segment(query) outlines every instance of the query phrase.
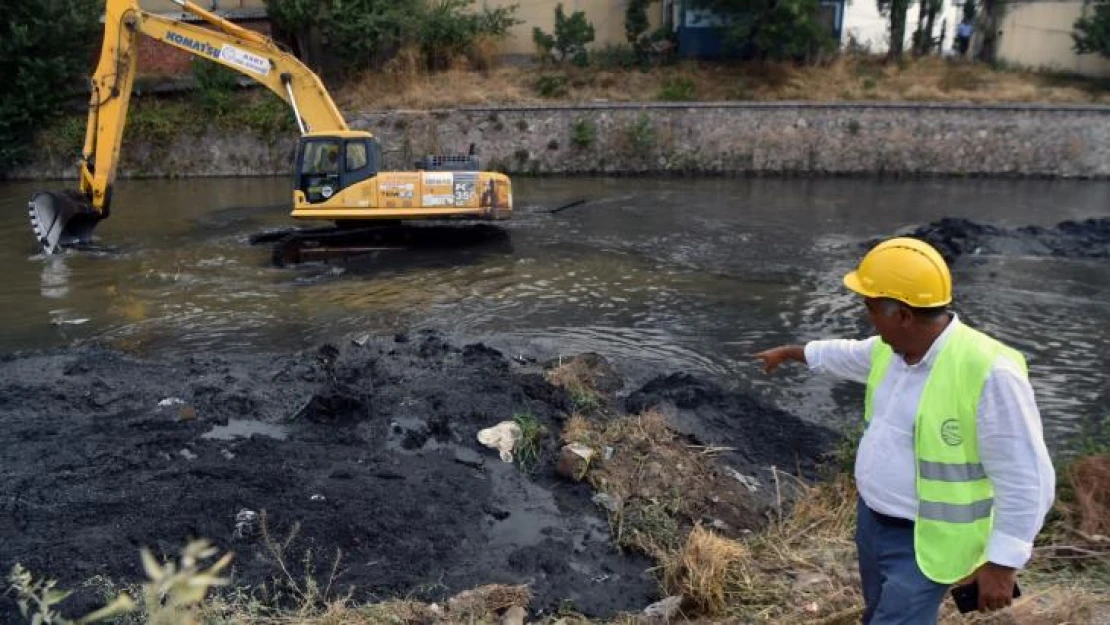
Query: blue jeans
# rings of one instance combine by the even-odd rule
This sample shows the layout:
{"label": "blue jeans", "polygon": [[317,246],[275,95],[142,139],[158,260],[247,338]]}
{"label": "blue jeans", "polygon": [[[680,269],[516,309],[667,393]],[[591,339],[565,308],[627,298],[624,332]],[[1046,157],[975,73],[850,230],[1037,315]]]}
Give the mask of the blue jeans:
{"label": "blue jeans", "polygon": [[860,500],[858,504],[856,542],[865,608],[862,620],[863,625],[936,625],[938,617],[938,610],[950,585],[936,583],[926,577],[917,565],[914,550],[914,531],[912,525],[896,525],[886,524]]}

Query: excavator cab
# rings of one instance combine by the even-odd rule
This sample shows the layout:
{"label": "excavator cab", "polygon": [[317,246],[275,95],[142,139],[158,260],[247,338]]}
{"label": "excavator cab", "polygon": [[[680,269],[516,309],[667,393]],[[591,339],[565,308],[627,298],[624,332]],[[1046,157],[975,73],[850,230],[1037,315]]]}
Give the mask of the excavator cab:
{"label": "excavator cab", "polygon": [[312,134],[302,137],[297,151],[295,188],[303,193],[309,203],[325,202],[340,191],[377,175],[381,167],[382,155],[380,143],[367,133],[348,132],[341,135],[329,134]]}

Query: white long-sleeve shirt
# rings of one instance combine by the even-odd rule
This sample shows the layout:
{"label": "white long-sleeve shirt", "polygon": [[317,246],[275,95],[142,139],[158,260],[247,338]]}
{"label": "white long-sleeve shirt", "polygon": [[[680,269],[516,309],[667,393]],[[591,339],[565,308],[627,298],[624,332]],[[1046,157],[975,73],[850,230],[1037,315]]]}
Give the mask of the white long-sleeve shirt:
{"label": "white long-sleeve shirt", "polygon": [[[998,358],[988,376],[978,405],[977,420],[980,459],[994,490],[994,521],[985,556],[989,562],[1021,569],[1032,555],[1032,544],[1054,499],[1055,473],[1044,442],[1040,417],[1031,385],[1008,359]],[[916,519],[918,500],[916,490],[914,424],[925,382],[942,347],[960,320],[954,315],[947,328],[934,342],[922,360],[912,366],[896,355],[891,361],[890,368],[873,395],[873,417],[859,445],[855,467],[856,484],[865,503],[875,512],[906,519]],[[865,383],[870,372],[872,349],[877,336],[862,340],[835,340],[813,341],[805,345],[805,358],[811,370]]]}

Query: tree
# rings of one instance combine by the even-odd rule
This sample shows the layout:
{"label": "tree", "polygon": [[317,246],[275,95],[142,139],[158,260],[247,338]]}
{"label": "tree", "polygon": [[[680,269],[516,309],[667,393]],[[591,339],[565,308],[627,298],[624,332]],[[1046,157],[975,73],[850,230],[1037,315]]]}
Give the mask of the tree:
{"label": "tree", "polygon": [[910,0],[877,0],[877,6],[880,14],[888,17],[889,23],[888,30],[890,38],[890,45],[888,51],[888,60],[896,60],[901,58],[904,52],[905,30],[906,21]]}
{"label": "tree", "polygon": [[560,2],[555,9],[555,21],[553,33],[549,34],[538,27],[533,28],[533,39],[539,53],[549,57],[553,52],[557,52],[560,61],[571,59],[576,65],[585,66],[588,61],[588,54],[585,46],[595,40],[595,30],[593,25],[586,17],[584,12],[576,11],[567,17]]}
{"label": "tree", "polygon": [[78,94],[87,93],[87,82],[81,81],[91,73],[91,61],[102,28],[99,22],[101,3],[96,0],[6,0],[4,23],[0,24],[0,79],[4,92],[0,100],[0,171],[6,171],[24,158],[35,131],[62,110],[67,101]]}
{"label": "tree", "polygon": [[1078,54],[1099,54],[1104,57],[1110,58],[1110,1],[1104,0],[1093,3],[1093,12],[1082,16],[1075,22],[1073,35],[1074,49]]}
{"label": "tree", "polygon": [[740,51],[743,56],[759,59],[788,60],[810,59],[835,45],[828,28],[820,19],[818,0],[698,0],[696,5],[722,17],[725,23],[724,30],[726,42]]}
{"label": "tree", "polygon": [[936,16],[943,8],[943,0],[919,0],[919,10],[917,27],[913,34],[913,52],[915,56],[923,56],[929,54],[937,43],[933,35]]}

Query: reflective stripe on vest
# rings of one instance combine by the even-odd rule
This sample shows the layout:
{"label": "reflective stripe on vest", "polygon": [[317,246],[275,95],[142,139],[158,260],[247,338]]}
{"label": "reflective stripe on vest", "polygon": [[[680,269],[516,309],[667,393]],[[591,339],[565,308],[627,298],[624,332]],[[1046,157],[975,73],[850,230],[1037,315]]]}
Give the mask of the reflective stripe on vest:
{"label": "reflective stripe on vest", "polygon": [[[1027,375],[1025,361],[1020,353],[961,323],[951,332],[931,368],[916,412],[914,432],[918,510],[915,525],[915,553],[918,565],[926,576],[939,583],[953,583],[967,576],[983,563],[992,522],[993,492],[979,457],[977,430],[978,404],[984,385],[998,356],[1010,359]],[[878,339],[875,343],[865,397],[865,420],[869,423],[874,411],[874,394],[884,379],[894,355],[890,347]]]}

